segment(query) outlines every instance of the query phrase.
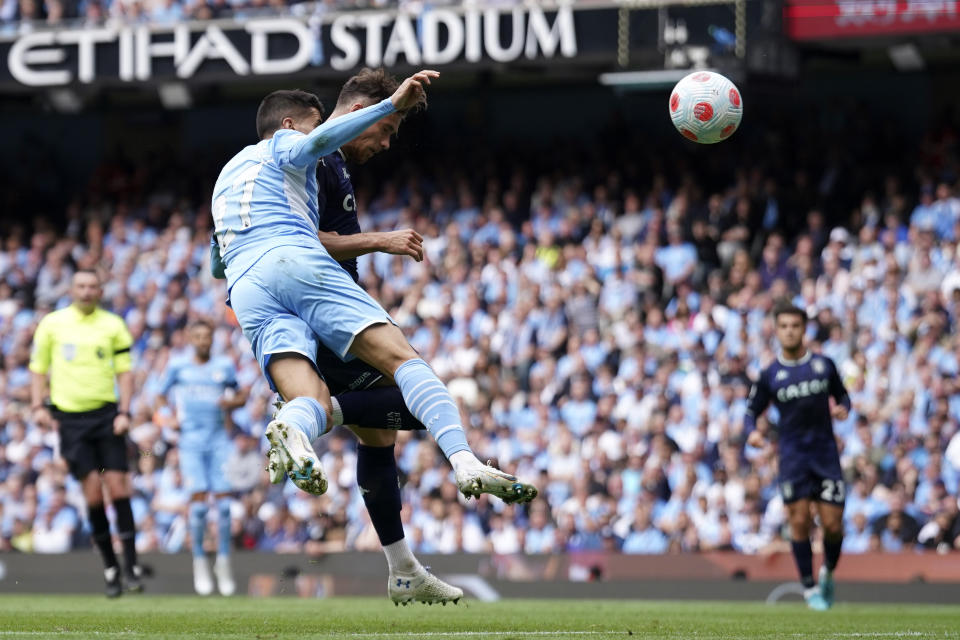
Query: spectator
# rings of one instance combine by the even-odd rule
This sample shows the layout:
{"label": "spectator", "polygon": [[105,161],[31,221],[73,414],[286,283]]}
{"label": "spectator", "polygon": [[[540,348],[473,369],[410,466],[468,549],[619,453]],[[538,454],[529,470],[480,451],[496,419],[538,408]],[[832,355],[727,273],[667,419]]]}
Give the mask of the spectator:
{"label": "spectator", "polygon": [[[846,550],[946,548],[957,544],[956,519],[949,503],[960,483],[960,339],[953,330],[960,310],[960,258],[948,224],[934,224],[953,217],[957,142],[945,135],[935,161],[911,146],[900,155],[919,169],[913,185],[850,145],[851,161],[860,163],[865,181],[883,187],[868,194],[864,182],[834,183],[831,199],[820,201],[814,187],[822,177],[753,139],[754,155],[783,158],[783,171],[740,165],[718,148],[726,168],[694,174],[664,158],[645,172],[629,168],[639,161],[615,144],[602,147],[608,162],[587,171],[512,153],[517,163],[479,163],[469,172],[442,151],[401,164],[388,176],[356,185],[365,230],[380,231],[402,224],[424,230],[430,259],[422,264],[375,255],[359,264],[364,283],[461,397],[474,449],[511,471],[540,478],[541,499],[518,510],[494,502],[460,503],[435,444],[421,433],[401,433],[396,449],[402,476],[405,534],[418,551],[559,553],[621,546],[624,552],[688,552],[732,548],[751,553],[778,548],[785,515],[770,451],[744,447],[742,431],[749,379],[775,356],[769,310],[779,297],[794,300],[810,313],[809,348],[834,358],[854,400],[851,418],[836,425],[847,483]],[[182,175],[170,161],[106,163],[64,213],[66,225],[0,226],[0,483],[0,549],[30,549],[65,540],[55,523],[69,520],[49,510],[61,485],[66,513],[82,504],[77,489],[54,459],[60,436],[30,416],[26,364],[35,323],[63,303],[63,282],[84,265],[111,273],[103,301],[131,328],[135,384],[131,436],[137,451],[131,504],[137,526],[136,549],[178,551],[187,543],[177,434],[167,413],[152,411],[159,372],[185,348],[184,325],[202,316],[215,323],[213,352],[235,362],[241,386],[252,386],[248,404],[232,413],[235,446],[227,472],[237,493],[234,539],[243,548],[321,553],[374,546],[354,477],[354,444],[338,431],[317,442],[332,486],[318,501],[265,482],[260,439],[274,400],[223,301],[226,289],[207,276],[209,212],[205,194],[162,174]],[[168,3],[148,7],[150,16],[179,8],[187,15],[284,10],[278,3]],[[808,155],[824,138],[813,133],[794,145]],[[122,19],[139,19],[135,3],[113,3]],[[209,173],[198,159],[190,171],[201,182]],[[934,165],[947,187],[925,179]],[[70,535],[69,548],[87,544],[82,535]]]}
{"label": "spectator", "polygon": [[927,549],[934,549],[941,553],[946,553],[957,548],[960,543],[960,519],[957,514],[956,501],[952,501],[953,507],[939,512],[918,532],[917,542]]}
{"label": "spectator", "polygon": [[891,498],[890,512],[878,518],[872,526],[871,550],[893,551],[910,550],[917,541],[919,527],[916,520],[904,511],[902,498],[895,495]]}
{"label": "spectator", "polygon": [[54,491],[49,503],[34,523],[33,530],[33,551],[37,553],[63,553],[69,551],[73,544],[73,538],[81,524],[75,509],[66,503],[64,487],[57,487]]}
{"label": "spectator", "polygon": [[636,510],[634,521],[623,543],[622,551],[626,553],[639,554],[657,554],[664,553],[668,547],[668,541],[665,535],[652,524],[650,508],[646,505],[639,505]]}
{"label": "spectator", "polygon": [[264,459],[263,454],[258,447],[256,439],[242,433],[236,436],[234,440],[234,449],[227,461],[225,467],[229,482],[233,490],[243,493],[248,492],[262,482],[264,470]]}
{"label": "spectator", "polygon": [[734,534],[733,539],[733,548],[741,553],[754,554],[758,553],[766,547],[772,540],[772,536],[767,532],[763,531],[762,524],[762,513],[758,510],[754,510],[749,513],[749,521],[748,528],[744,531]]}
{"label": "spectator", "polygon": [[841,550],[845,553],[864,553],[870,550],[871,546],[871,533],[868,527],[868,519],[866,515],[862,510],[855,513],[850,522],[850,526],[846,530]]}

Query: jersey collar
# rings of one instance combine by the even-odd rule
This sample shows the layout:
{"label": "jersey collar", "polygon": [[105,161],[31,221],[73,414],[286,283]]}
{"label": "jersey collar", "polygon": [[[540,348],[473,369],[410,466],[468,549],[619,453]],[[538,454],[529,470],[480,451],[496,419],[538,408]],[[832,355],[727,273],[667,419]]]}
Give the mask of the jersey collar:
{"label": "jersey collar", "polygon": [[785,366],[795,366],[799,365],[804,364],[810,360],[812,356],[811,350],[807,349],[805,354],[800,358],[796,360],[790,360],[784,358],[782,353],[779,354],[777,359],[779,363]]}
{"label": "jersey collar", "polygon": [[68,307],[76,319],[81,320],[86,320],[91,319],[95,317],[100,308],[96,307],[90,314],[85,314],[81,312],[77,306],[71,303]]}
{"label": "jersey collar", "polygon": [[344,162],[347,162],[345,155],[341,148],[338,148],[336,151]]}

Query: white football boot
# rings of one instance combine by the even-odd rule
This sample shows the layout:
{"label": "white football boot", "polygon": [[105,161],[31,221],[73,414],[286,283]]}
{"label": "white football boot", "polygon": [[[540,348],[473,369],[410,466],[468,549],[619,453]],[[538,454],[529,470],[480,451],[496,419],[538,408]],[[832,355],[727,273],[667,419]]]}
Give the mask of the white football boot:
{"label": "white football boot", "polygon": [[507,503],[528,503],[537,497],[538,491],[533,485],[521,482],[517,477],[506,473],[490,465],[477,464],[460,467],[455,474],[457,485],[461,493],[468,498],[473,497],[479,498],[481,494],[489,494],[500,498]]}
{"label": "white football boot", "polygon": [[280,457],[279,451],[272,447],[268,450],[267,457],[268,463],[266,469],[269,475],[269,481],[273,484],[281,484],[286,478],[286,473]]}
{"label": "white football boot", "polygon": [[230,596],[234,594],[236,590],[236,585],[233,576],[229,556],[217,555],[213,568],[219,593],[224,596]]}
{"label": "white football boot", "polygon": [[[310,494],[321,495],[326,492],[328,483],[320,463],[307,436],[297,428],[273,419],[266,428],[266,435],[272,449],[268,456],[269,465],[276,462],[283,471],[294,483],[297,487]],[[274,477],[274,472],[270,470],[271,482]]]}
{"label": "white football boot", "polygon": [[194,557],[193,562],[194,587],[197,594],[203,596],[210,595],[214,589],[214,582],[207,559],[204,555],[200,557]]}
{"label": "white football boot", "polygon": [[458,603],[463,596],[462,589],[455,587],[444,582],[432,574],[425,567],[421,567],[415,572],[410,574],[400,573],[392,573],[388,580],[388,592],[391,599],[397,606],[418,602],[428,604],[440,603],[445,606],[447,602]]}

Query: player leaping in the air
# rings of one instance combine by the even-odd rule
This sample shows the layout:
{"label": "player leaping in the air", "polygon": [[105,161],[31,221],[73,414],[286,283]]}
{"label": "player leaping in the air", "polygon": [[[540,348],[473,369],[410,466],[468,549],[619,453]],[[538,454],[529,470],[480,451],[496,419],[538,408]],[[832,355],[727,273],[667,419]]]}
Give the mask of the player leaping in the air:
{"label": "player leaping in the air", "polygon": [[[781,347],[781,353],[777,360],[764,370],[752,388],[745,423],[749,445],[756,447],[764,445],[765,433],[755,429],[757,419],[772,402],[779,411],[778,434],[779,480],[781,493],[787,508],[792,540],[792,549],[805,591],[804,597],[810,609],[825,610],[832,606],[834,598],[833,572],[840,556],[843,537],[843,511],[845,488],[832,421],[846,419],[850,406],[850,400],[833,361],[827,357],[813,354],[806,349],[803,340],[807,317],[804,311],[794,306],[780,306],[775,311],[776,335]],[[819,585],[814,583],[810,531],[812,525],[811,500],[816,501],[823,533],[824,561],[819,574]]]}
{"label": "player leaping in the air", "polygon": [[261,141],[242,150],[223,169],[214,188],[212,211],[217,239],[225,265],[231,304],[269,383],[287,402],[267,428],[267,436],[292,480],[303,490],[319,495],[326,491],[326,479],[311,443],[328,430],[333,410],[330,395],[314,360],[319,340],[342,360],[358,357],[397,382],[409,411],[430,431],[454,469],[459,490],[468,495],[489,493],[510,501],[527,501],[536,496],[536,488],[477,460],[466,441],[457,406],[441,381],[414,351],[390,317],[329,254],[319,240],[316,170],[318,158],[332,153],[384,117],[416,106],[423,100],[424,86],[440,75],[435,71],[422,71],[406,79],[390,98],[319,125],[321,104],[314,95],[298,91],[278,91],[266,97],[257,111],[257,126]]}
{"label": "player leaping in the air", "polygon": [[[441,603],[458,601],[463,595],[462,589],[447,584],[428,572],[414,556],[405,539],[400,513],[402,506],[394,448],[397,429],[425,429],[406,409],[400,389],[376,369],[357,358],[345,363],[330,349],[321,344],[317,356],[317,364],[332,394],[333,424],[348,424],[360,441],[357,451],[357,483],[388,562],[388,594],[396,604],[412,602]],[[359,283],[357,256],[374,252],[382,252],[408,256],[419,261],[423,259],[422,237],[411,229],[382,233],[362,233],[357,214],[357,206],[347,162],[362,164],[377,154],[388,149],[406,114],[395,113],[370,126],[356,138],[320,160],[318,167],[318,194],[320,239],[331,256]],[[330,119],[337,119],[386,99],[396,91],[399,83],[383,70],[364,69],[344,83]],[[280,451],[271,450],[271,464],[276,470]],[[415,111],[425,106],[425,100],[408,111]]]}
{"label": "player leaping in the air", "polygon": [[[400,389],[376,369],[356,358],[346,363],[321,343],[317,357],[317,364],[332,395],[333,425],[348,424],[360,441],[357,451],[357,483],[387,559],[389,568],[388,593],[395,603],[419,602],[442,603],[459,600],[464,592],[432,576],[416,559],[405,540],[400,512],[402,506],[394,448],[397,430],[426,429],[407,411]],[[359,283],[356,257],[373,252],[381,252],[408,256],[418,261],[423,259],[422,237],[411,229],[382,233],[361,233],[356,202],[347,162],[361,164],[388,148],[404,117],[397,112],[375,123],[353,140],[320,160],[318,167],[318,202],[320,239],[331,256]],[[346,80],[330,118],[335,119],[377,103],[394,93],[399,83],[382,69],[365,69]],[[282,482],[286,477],[279,449],[271,449],[269,466],[272,482]],[[215,249],[211,254],[214,277],[221,277],[222,263]]]}

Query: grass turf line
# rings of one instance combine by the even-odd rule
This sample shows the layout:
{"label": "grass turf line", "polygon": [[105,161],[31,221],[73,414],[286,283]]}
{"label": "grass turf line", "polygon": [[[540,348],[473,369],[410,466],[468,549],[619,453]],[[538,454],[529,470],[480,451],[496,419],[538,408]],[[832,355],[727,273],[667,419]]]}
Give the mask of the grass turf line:
{"label": "grass turf line", "polygon": [[0,596],[0,638],[40,638],[99,639],[110,638],[250,640],[285,640],[361,638],[409,639],[510,640],[583,637],[593,640],[618,638],[721,640],[765,638],[826,640],[916,638],[960,640],[960,606],[875,605],[841,604],[826,613],[808,611],[799,603],[770,606],[748,603],[624,601],[510,600],[494,603],[464,601],[458,606],[423,606],[396,608],[385,598],[339,598],[320,600],[289,598],[256,599],[173,596],[126,596],[114,602],[99,596],[19,595]]}

